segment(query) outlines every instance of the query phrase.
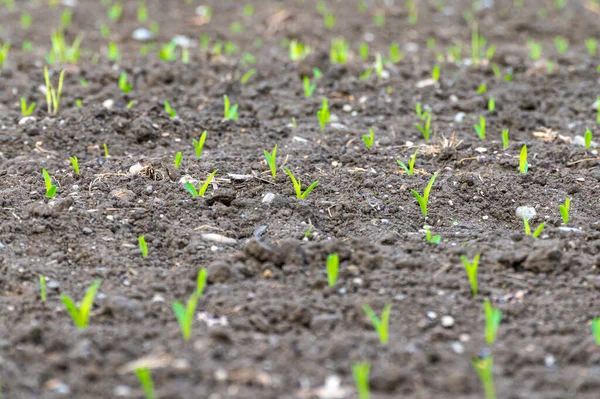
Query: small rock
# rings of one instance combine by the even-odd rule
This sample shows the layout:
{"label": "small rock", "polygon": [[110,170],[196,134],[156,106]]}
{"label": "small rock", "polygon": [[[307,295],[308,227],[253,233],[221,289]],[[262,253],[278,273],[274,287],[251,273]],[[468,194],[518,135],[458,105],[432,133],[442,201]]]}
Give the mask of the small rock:
{"label": "small rock", "polygon": [[432,311],[428,311],[426,314],[426,315],[429,319],[433,320],[437,318],[437,314],[436,313]]}
{"label": "small rock", "polygon": [[152,185],[148,185],[146,188],[146,192],[150,194],[151,193],[153,192],[153,187]]}
{"label": "small rock", "polygon": [[34,124],[37,120],[34,116],[28,116],[21,118],[18,123],[20,125],[30,124]]}
{"label": "small rock", "polygon": [[457,96],[453,94],[453,96],[452,94],[449,98],[450,101],[454,103],[458,102],[458,98]]}
{"label": "small rock", "polygon": [[479,148],[475,148],[475,151],[480,153],[484,153],[488,151],[488,149],[483,147],[477,147]]}
{"label": "small rock", "polygon": [[456,341],[452,343],[452,349],[455,353],[460,354],[464,353],[464,345],[461,343],[457,341]]}
{"label": "small rock", "polygon": [[106,99],[102,104],[103,107],[110,110],[111,109],[113,108],[114,104],[114,100],[110,99]]}
{"label": "small rock", "polygon": [[172,40],[178,46],[186,48],[193,47],[194,43],[193,40],[192,40],[185,36],[181,35],[176,35]]}
{"label": "small rock", "polygon": [[416,83],[416,88],[424,88],[426,87],[435,85],[437,83],[434,79],[430,78],[428,79],[422,80]]}
{"label": "small rock", "polygon": [[270,193],[265,194],[265,195],[262,200],[263,203],[270,204],[275,198],[275,194],[268,192]]}
{"label": "small rock", "polygon": [[544,362],[547,367],[551,367],[555,365],[556,361],[555,357],[553,355],[549,354],[547,354],[544,358]]}
{"label": "small rock", "polygon": [[351,112],[352,110],[352,106],[349,104],[345,104],[343,107],[343,111],[346,112]]}
{"label": "small rock", "polygon": [[140,163],[136,163],[129,168],[129,173],[132,174],[137,174],[141,172],[144,168]]}
{"label": "small rock", "polygon": [[537,213],[534,207],[528,206],[521,206],[516,209],[516,216],[520,219],[526,218],[529,222],[530,221],[537,215]]}
{"label": "small rock", "polygon": [[5,247],[5,245],[0,242],[0,249],[4,249]]}
{"label": "small rock", "polygon": [[50,289],[58,289],[60,286],[60,282],[56,280],[51,280],[46,283],[46,287]]}
{"label": "small rock", "polygon": [[463,112],[459,112],[455,115],[454,120],[457,123],[462,123],[466,114]]}
{"label": "small rock", "polygon": [[187,183],[191,183],[193,184],[197,181],[191,176],[186,174],[180,178],[179,183],[184,185]]}
{"label": "small rock", "polygon": [[565,226],[560,226],[559,229],[559,231],[566,232],[583,233],[584,231],[578,228],[571,227]]}
{"label": "small rock", "polygon": [[87,235],[94,233],[92,232],[94,231],[90,228],[86,227],[85,226],[82,230],[83,233]]}
{"label": "small rock", "polygon": [[131,396],[132,392],[131,388],[125,385],[117,385],[113,390],[113,395],[116,397],[126,397]]}
{"label": "small rock", "polygon": [[123,320],[143,320],[145,313],[143,306],[139,301],[118,295],[108,295],[105,302],[106,311],[113,315],[116,319]]}
{"label": "small rock", "polygon": [[208,233],[206,234],[202,234],[201,236],[202,240],[212,242],[216,242],[224,244],[236,244],[237,240],[219,234],[213,233]]}
{"label": "small rock", "polygon": [[453,317],[448,315],[446,315],[441,318],[441,325],[446,328],[450,328],[454,326],[454,322],[455,322]]}
{"label": "small rock", "polygon": [[154,38],[154,33],[148,29],[143,28],[139,28],[132,32],[132,38],[135,40],[142,41],[146,41],[150,40]]}

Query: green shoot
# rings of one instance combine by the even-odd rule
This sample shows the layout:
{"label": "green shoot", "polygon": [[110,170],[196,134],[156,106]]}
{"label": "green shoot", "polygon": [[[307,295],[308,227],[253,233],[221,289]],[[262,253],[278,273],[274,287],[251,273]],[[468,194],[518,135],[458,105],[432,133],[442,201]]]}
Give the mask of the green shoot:
{"label": "green shoot", "polygon": [[377,11],[374,16],[374,22],[376,26],[381,28],[385,26],[385,12],[383,11]]}
{"label": "green shoot", "polygon": [[439,235],[432,236],[430,229],[427,227],[425,232],[426,234],[426,239],[428,243],[434,244],[438,245],[441,241],[441,235],[437,234]]}
{"label": "green shoot", "polygon": [[493,357],[489,356],[484,358],[477,358],[473,359],[472,364],[483,386],[485,394],[485,399],[496,399],[493,375]]}
{"label": "green shoot", "polygon": [[67,64],[76,64],[81,54],[80,47],[83,37],[78,35],[70,46],[66,41],[63,29],[61,28],[51,34],[51,49],[50,53],[46,55],[45,59],[50,64],[58,63]]}
{"label": "green shoot", "polygon": [[348,60],[349,44],[346,40],[342,39],[335,39],[331,41],[330,53],[330,57],[331,63],[336,64],[346,64],[347,60]]}
{"label": "green shoot", "polygon": [[0,47],[0,68],[4,66],[5,63],[8,58],[9,51],[11,46],[10,43],[6,43],[6,42],[1,46]]}
{"label": "green shoot", "polygon": [[461,260],[464,266],[468,276],[472,291],[473,296],[477,296],[477,290],[478,286],[477,273],[481,254],[479,253],[475,255],[475,256],[471,264],[465,256],[461,256]]}
{"label": "green shoot", "polygon": [[206,181],[202,184],[199,183],[199,188],[198,190],[190,183],[189,182],[185,184],[186,190],[194,197],[204,197],[207,190],[214,177],[218,171],[219,170],[214,170],[209,176]]}
{"label": "green shoot", "polygon": [[428,113],[425,122],[424,126],[420,126],[422,125],[418,123],[415,123],[414,126],[420,131],[424,138],[426,142],[428,142],[431,135],[432,130],[431,129],[431,120],[432,116],[431,113]]}
{"label": "green shoot", "polygon": [[226,120],[231,119],[237,121],[238,119],[238,104],[231,106],[230,101],[227,95],[224,95],[224,119]]}
{"label": "green shoot", "polygon": [[87,329],[90,314],[96,294],[102,282],[102,279],[97,279],[91,284],[79,306],[77,306],[71,297],[66,294],[61,294],[61,301],[62,301],[73,320],[75,325],[80,329]]}
{"label": "green shoot", "polygon": [[172,307],[181,330],[184,340],[188,341],[191,337],[193,321],[198,297],[195,292],[187,301],[187,306],[184,306],[181,302],[177,301],[173,301]]}
{"label": "green shoot", "polygon": [[42,302],[45,302],[47,298],[46,281],[45,277],[43,275],[39,275],[40,291],[40,297]]}
{"label": "green shoot", "polygon": [[143,258],[146,258],[148,255],[148,249],[146,241],[144,236],[142,235],[138,237],[138,239],[139,247]]}
{"label": "green shoot", "polygon": [[591,147],[593,135],[591,130],[588,128],[586,128],[586,131],[584,135],[584,141],[586,149],[590,149]]}
{"label": "green shoot", "polygon": [[430,110],[421,106],[423,105],[419,102],[417,102],[415,107],[416,115],[421,119],[425,121],[430,113]]}
{"label": "green shoot", "polygon": [[592,38],[588,38],[585,42],[588,53],[592,57],[596,55],[597,51],[597,40],[596,40]]}
{"label": "green shoot", "polygon": [[23,29],[27,29],[31,26],[32,22],[32,18],[31,14],[27,13],[24,13],[20,15],[21,26]]}
{"label": "green shoot", "polygon": [[[597,105],[597,124],[600,124],[600,96],[598,96],[597,99],[596,103]],[[600,69],[600,65],[598,68]]]}
{"label": "green shoot", "polygon": [[417,200],[421,209],[424,218],[428,217],[427,216],[428,210],[428,203],[430,191],[438,174],[437,171],[430,179],[428,184],[425,189],[423,196],[419,195],[417,191],[411,190],[412,194]]}
{"label": "green shoot", "polygon": [[295,129],[297,128],[297,122],[295,117],[292,117],[291,124],[292,124],[292,128]]}
{"label": "green shoot", "polygon": [[109,158],[110,155],[109,154],[108,144],[106,143],[103,144],[105,158]]}
{"label": "green shoot", "polygon": [[182,47],[181,54],[181,59],[183,64],[188,64],[190,60],[190,56],[189,49],[188,47]]}
{"label": "green shoot", "polygon": [[52,199],[54,198],[57,188],[57,186],[52,184],[52,181],[50,176],[46,169],[42,169],[42,172],[45,184],[46,192],[46,197]]}
{"label": "green shoot", "polygon": [[108,45],[108,49],[107,56],[110,62],[117,62],[119,61],[121,57],[121,53],[116,43],[111,41]]}
{"label": "green shoot", "polygon": [[107,14],[108,16],[111,21],[116,22],[120,19],[122,13],[123,7],[121,3],[117,2],[116,2],[108,9]]}
{"label": "green shoot", "polygon": [[317,80],[321,78],[322,78],[323,74],[322,72],[319,68],[315,67],[314,67],[312,71],[313,71],[313,78]]}
{"label": "green shoot", "polygon": [[528,39],[527,42],[527,47],[529,48],[530,52],[530,58],[535,61],[541,58],[543,49],[542,44],[532,39]]}
{"label": "green shoot", "polygon": [[275,145],[271,153],[267,152],[269,151],[264,151],[264,155],[267,163],[270,169],[273,179],[277,178],[276,177],[277,171],[276,159],[277,145]]}
{"label": "green shoot", "polygon": [[71,164],[75,173],[75,174],[80,175],[80,171],[78,162],[78,158],[75,156],[73,157],[69,157]]}
{"label": "green shoot", "polygon": [[484,117],[480,116],[479,118],[481,123],[473,125],[476,132],[480,139],[485,139],[486,135],[486,122]]}
{"label": "green shoot", "polygon": [[419,149],[417,147],[417,149],[411,157],[408,163],[408,168],[402,161],[398,160],[397,161],[398,165],[402,167],[406,173],[407,175],[412,176],[414,173],[414,167],[416,159],[417,154]]}
{"label": "green shoot", "polygon": [[200,159],[202,155],[203,149],[207,134],[207,133],[206,129],[202,134],[198,140],[193,139],[193,145],[195,149],[195,152],[197,159]]}
{"label": "green shoot", "polygon": [[46,87],[46,99],[48,110],[48,114],[53,115],[57,115],[60,102],[60,99],[63,87],[64,77],[66,70],[63,70],[60,72],[58,85],[56,90],[50,81],[49,73],[47,65],[44,68],[44,75]]}
{"label": "green shoot", "polygon": [[372,129],[373,128],[369,128],[369,135],[363,135],[362,138],[363,142],[364,140],[365,145],[368,149],[372,147],[374,143],[375,139],[374,133]]}
{"label": "green shoot", "polygon": [[328,285],[331,287],[335,286],[337,281],[339,270],[339,256],[336,252],[328,255],[327,260],[327,269]]}
{"label": "green shoot", "polygon": [[432,70],[432,79],[437,82],[439,82],[440,76],[440,66],[439,64],[435,64]]}
{"label": "green shoot", "polygon": [[312,51],[309,46],[305,45],[297,40],[291,40],[289,44],[289,58],[293,61],[297,61],[302,60],[308,56]]}
{"label": "green shoot", "polygon": [[527,159],[527,149],[526,145],[523,145],[523,146],[520,153],[519,162],[519,170],[521,174],[525,174],[528,172],[529,166]]}
{"label": "green shoot", "polygon": [[489,300],[484,300],[485,326],[485,335],[486,341],[488,345],[492,345],[496,339],[496,335],[502,316],[502,312],[498,309],[492,306]]}
{"label": "green shoot", "polygon": [[177,45],[175,41],[172,41],[162,46],[161,47],[158,53],[159,58],[164,61],[167,62],[171,62],[175,61],[178,57],[177,55],[176,48]]}
{"label": "green shoot", "polygon": [[382,78],[383,77],[384,67],[383,59],[381,55],[382,54],[378,52],[376,55],[375,69],[377,77],[380,78]]}
{"label": "green shoot", "polygon": [[181,152],[177,152],[175,157],[174,160],[174,167],[178,170],[182,161],[182,154]]}
{"label": "green shoot", "polygon": [[564,205],[559,205],[559,208],[560,212],[564,225],[567,225],[569,220],[569,215],[571,199],[566,197]]}
{"label": "green shoot", "polygon": [[176,110],[172,108],[169,102],[168,101],[164,101],[164,107],[165,111],[170,117],[171,118],[175,118],[177,114]]}
{"label": "green shoot", "polygon": [[138,6],[137,14],[137,18],[138,22],[143,23],[147,21],[148,17],[148,10],[144,3],[140,3]]}
{"label": "green shoot", "polygon": [[557,36],[554,40],[555,47],[557,51],[561,54],[567,53],[568,49],[569,43],[567,39],[566,38],[561,36]]}
{"label": "green shoot", "polygon": [[137,377],[144,392],[146,399],[156,399],[154,384],[152,378],[150,369],[147,367],[142,367],[134,370]]}
{"label": "green shoot", "polygon": [[76,99],[75,102],[76,106],[80,108],[83,107],[83,104],[81,99]]}
{"label": "green shoot", "polygon": [[360,363],[352,363],[352,370],[359,399],[369,399],[370,395],[369,381],[369,377],[371,365],[367,362]]}
{"label": "green shoot", "polygon": [[490,111],[494,111],[496,107],[496,105],[494,97],[490,97],[488,101],[488,110]]}
{"label": "green shoot", "polygon": [[591,327],[593,335],[595,339],[595,343],[600,346],[600,317],[593,320],[592,319]]}
{"label": "green shoot", "polygon": [[136,103],[136,101],[135,100],[131,100],[126,106],[127,109],[131,109]]}
{"label": "green shoot", "polygon": [[360,58],[364,61],[367,61],[369,57],[369,47],[368,43],[364,42],[360,44],[359,53]]}
{"label": "green shoot", "polygon": [[384,306],[381,316],[381,319],[377,316],[373,310],[368,305],[364,305],[363,309],[371,321],[372,324],[379,337],[380,343],[384,345],[388,343],[389,336],[388,335],[389,317],[391,309],[392,304],[389,303]]}
{"label": "green shoot", "polygon": [[478,96],[479,95],[485,93],[487,90],[487,85],[484,83],[480,85],[477,91]]}
{"label": "green shoot", "polygon": [[127,78],[127,73],[123,71],[120,75],[118,82],[118,86],[120,89],[124,94],[128,94],[132,89],[133,88],[132,84],[128,83]]}
{"label": "green shoot", "polygon": [[302,187],[301,182],[299,179],[297,180],[289,168],[284,168],[285,173],[289,176],[293,184],[297,199],[305,199],[312,190],[317,186],[319,182],[317,181],[313,182],[303,193],[302,191]]}
{"label": "green shoot", "polygon": [[394,43],[390,45],[389,52],[389,58],[392,63],[398,63],[404,58],[404,54],[399,50],[399,45],[398,43]]}
{"label": "green shoot", "polygon": [[325,127],[327,123],[328,123],[330,119],[330,115],[327,98],[323,98],[322,102],[322,106],[318,112],[317,115],[320,125],[322,133],[323,132],[325,131]]}
{"label": "green shoot", "polygon": [[532,234],[531,229],[529,222],[524,216],[523,218],[525,234],[530,235],[534,238],[538,238],[541,234],[545,226],[545,223],[541,223]]}
{"label": "green shoot", "polygon": [[304,94],[306,98],[311,97],[314,92],[316,88],[316,83],[310,83],[310,80],[308,76],[304,76],[303,78],[303,82]]}
{"label": "green shoot", "polygon": [[27,105],[26,99],[22,96],[20,100],[21,104],[21,108],[22,116],[25,117],[31,115],[35,109],[36,105],[35,101],[28,106]]}
{"label": "green shoot", "polygon": [[331,30],[334,28],[336,21],[336,20],[335,16],[331,13],[326,13],[328,14],[324,15],[324,25],[326,29]]}
{"label": "green shoot", "polygon": [[255,68],[253,68],[249,70],[240,78],[240,83],[242,84],[246,84],[253,75],[257,72]]}
{"label": "green shoot", "polygon": [[472,30],[471,45],[472,61],[473,65],[479,65],[479,53],[480,55],[479,46],[480,41],[479,39],[478,30],[478,26],[476,22],[474,22],[473,25]]}
{"label": "green shoot", "polygon": [[502,132],[502,136],[503,150],[505,150],[508,148],[509,142],[509,131],[508,129],[504,129]]}
{"label": "green shoot", "polygon": [[207,279],[207,273],[206,269],[202,268],[199,272],[197,276],[197,284],[196,295],[199,299],[202,296],[206,285]]}

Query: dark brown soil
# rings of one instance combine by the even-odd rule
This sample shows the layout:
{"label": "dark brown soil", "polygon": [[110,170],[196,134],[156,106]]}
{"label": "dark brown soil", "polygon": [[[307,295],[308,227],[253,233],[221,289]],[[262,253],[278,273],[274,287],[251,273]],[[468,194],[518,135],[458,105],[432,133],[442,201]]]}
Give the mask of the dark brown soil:
{"label": "dark brown soil", "polygon": [[[555,10],[553,1],[526,2],[524,8],[514,9],[511,1],[420,1],[418,25],[410,25],[404,1],[367,1],[369,11],[360,14],[355,0],[326,1],[337,20],[333,30],[326,30],[315,1],[203,1],[213,7],[213,18],[206,24],[194,14],[199,2],[147,0],[150,19],[159,23],[158,46],[181,34],[195,41],[189,63],[160,61],[155,50],[140,56],[142,43],[131,38],[133,30],[150,25],[136,20],[137,2],[128,0],[119,23],[110,22],[100,1],[78,0],[66,38],[84,35],[80,63],[69,66],[58,117],[48,116],[42,91],[44,58],[64,6],[49,7],[46,1],[18,0],[14,11],[0,5],[0,41],[13,44],[0,78],[0,371],[3,398],[143,398],[131,363],[149,358],[158,398],[357,398],[350,366],[355,361],[370,361],[372,398],[483,398],[483,391],[470,359],[492,353],[498,398],[598,398],[600,394],[600,350],[590,332],[590,320],[600,315],[600,203],[599,155],[571,141],[588,127],[595,130],[600,58],[587,55],[585,38],[600,38],[599,8],[594,1],[569,0],[565,9]],[[491,66],[435,60],[450,44],[463,43],[465,61],[470,57],[471,29],[462,15],[472,11],[482,35],[498,48],[492,61],[513,81],[495,78]],[[208,269],[209,283],[199,303],[191,341],[184,342],[170,304],[194,293],[196,274],[203,267]],[[59,298],[63,292],[80,299],[93,279],[104,279],[86,331],[76,329]],[[279,159],[307,184],[318,179],[320,185],[304,200],[296,199],[289,179],[281,169],[273,181],[262,156],[277,143]],[[427,224],[443,240],[438,246],[425,242],[421,212],[409,189],[421,192],[435,171],[440,173],[432,189]],[[399,43],[405,59],[385,67],[388,79],[358,78],[393,41]],[[390,344],[382,346],[361,307],[367,303],[379,313],[391,301]],[[482,302],[487,298],[504,313],[495,345],[485,344]],[[417,101],[432,108],[435,136],[427,146],[414,126]],[[203,180],[215,169],[219,171],[205,198],[191,198],[179,180],[186,175]],[[533,226],[547,222],[541,238],[526,236],[515,212],[518,205],[537,208]],[[473,298],[460,258],[481,252],[478,298]],[[331,65],[328,60],[329,42],[336,36],[350,41],[352,56],[347,65]],[[234,42],[240,50],[224,57],[208,53],[198,45],[203,32],[214,40]],[[304,62],[291,62],[281,40],[297,38],[316,49]],[[117,65],[108,61],[100,26],[107,24],[124,57]],[[324,260],[332,252],[340,253],[341,269],[337,287],[328,288]],[[324,74],[311,98],[304,97],[300,75],[318,66]],[[326,96],[336,120],[322,134],[315,115]],[[19,98],[37,102],[34,121],[21,124]],[[46,199],[41,170],[46,168],[59,186],[55,199]],[[223,120],[223,94],[239,105],[239,121]],[[415,176],[407,176],[395,162],[408,159],[419,146]],[[571,231],[563,228],[558,206],[571,197]],[[529,174],[518,174],[518,155],[523,144],[529,146]],[[196,161],[191,141],[208,130],[203,157]],[[130,94],[122,94],[115,83],[123,70],[135,84]],[[542,61],[530,60],[527,39],[543,43]],[[479,140],[473,128],[481,114],[487,119],[487,140]],[[421,87],[437,61],[441,67],[440,83]],[[371,34],[369,62],[358,58],[358,47]],[[373,126],[377,143],[367,151],[360,138]],[[568,52],[559,55],[553,43],[558,34],[569,40]],[[235,239],[234,245],[205,241],[209,232]],[[48,300],[40,302],[39,274],[48,279]],[[143,259],[137,244],[139,234],[146,237],[150,255]],[[20,13],[29,12],[34,20],[30,29],[21,28]],[[510,129],[510,147],[502,151],[500,130]],[[75,176],[68,160],[78,156],[82,175]],[[170,120],[162,105],[168,100],[179,116]],[[238,79],[252,67],[258,72],[244,85]],[[385,11],[385,27],[375,26],[373,15]],[[255,4],[254,16],[243,16],[245,3]],[[178,150],[184,159],[178,171],[172,165]],[[552,129],[546,142],[532,134]],[[243,33],[231,33],[230,25],[240,21]],[[257,64],[243,63],[245,52],[254,55]],[[496,111],[487,111],[488,97],[495,97]],[[452,327],[441,326],[444,315],[455,319]],[[21,50],[25,39],[34,43],[31,52]],[[268,192],[276,195],[270,204],[262,201]],[[476,94],[481,83],[487,83],[487,93]],[[139,162],[144,173],[128,173]],[[63,67],[51,67],[54,81]],[[437,41],[433,50],[426,46],[430,37]]]}

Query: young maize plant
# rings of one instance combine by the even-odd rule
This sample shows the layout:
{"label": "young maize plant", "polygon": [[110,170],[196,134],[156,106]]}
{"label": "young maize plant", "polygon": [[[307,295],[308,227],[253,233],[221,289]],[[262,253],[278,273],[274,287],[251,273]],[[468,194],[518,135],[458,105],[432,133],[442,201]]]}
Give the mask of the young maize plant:
{"label": "young maize plant", "polygon": [[63,69],[60,73],[59,78],[58,85],[56,89],[52,84],[50,80],[48,68],[46,65],[44,68],[44,76],[46,87],[46,100],[47,104],[48,114],[53,115],[57,115],[62,91],[63,87],[64,78],[66,70]]}

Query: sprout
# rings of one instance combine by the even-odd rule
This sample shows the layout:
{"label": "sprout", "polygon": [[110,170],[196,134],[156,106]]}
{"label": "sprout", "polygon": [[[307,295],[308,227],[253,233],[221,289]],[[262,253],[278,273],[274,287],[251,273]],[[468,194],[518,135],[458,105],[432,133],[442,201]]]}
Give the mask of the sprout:
{"label": "sprout", "polygon": [[207,134],[207,133],[206,129],[202,134],[198,140],[193,139],[193,145],[195,149],[195,152],[197,159],[200,159],[202,155],[203,149]]}
{"label": "sprout", "polygon": [[128,83],[127,78],[127,73],[123,71],[120,75],[118,82],[118,86],[120,89],[124,94],[128,94],[132,89],[132,84]]}
{"label": "sprout", "polygon": [[335,286],[338,277],[339,269],[339,257],[337,253],[333,253],[328,255],[327,260],[327,269],[328,285],[331,287]]}
{"label": "sprout", "polygon": [[485,93],[487,90],[487,85],[484,83],[480,85],[477,91],[478,96],[479,95]]}
{"label": "sprout", "polygon": [[595,343],[600,346],[600,317],[593,320],[592,319],[591,326],[592,332],[595,339]]}
{"label": "sprout", "polygon": [[109,151],[107,143],[103,143],[104,151],[105,158],[109,158],[110,154],[109,156]]}
{"label": "sprout", "polygon": [[428,210],[428,203],[430,191],[438,174],[437,171],[430,179],[428,184],[425,189],[423,196],[419,195],[415,190],[411,190],[412,194],[417,200],[421,209],[424,218],[428,217],[427,216]]}
{"label": "sprout", "polygon": [[432,70],[432,78],[435,82],[439,82],[440,76],[440,66],[439,64],[435,64]]}
{"label": "sprout", "polygon": [[428,113],[425,122],[424,126],[420,126],[422,125],[418,123],[415,123],[414,126],[420,131],[424,138],[426,142],[428,142],[431,135],[432,130],[431,129],[431,120],[432,116],[431,113]]}
{"label": "sprout", "polygon": [[224,95],[224,119],[226,120],[231,119],[237,121],[238,119],[238,104],[231,106],[230,101],[227,95]]}
{"label": "sprout", "polygon": [[176,46],[177,46],[175,41],[172,41],[167,44],[163,45],[160,49],[158,53],[159,58],[164,61],[167,62],[172,62],[176,60],[177,58],[176,50]]}
{"label": "sprout", "polygon": [[364,61],[367,61],[369,57],[369,47],[368,43],[364,42],[360,44],[359,53],[360,58]]}
{"label": "sprout", "polygon": [[42,302],[45,302],[47,298],[46,284],[46,280],[44,276],[43,275],[39,275],[40,291],[40,298]]}
{"label": "sprout", "polygon": [[325,127],[327,123],[328,123],[330,119],[330,115],[327,98],[323,98],[322,102],[322,106],[318,112],[317,115],[320,125],[322,133],[323,132],[325,131]]}
{"label": "sprout", "polygon": [[479,118],[480,122],[479,124],[475,124],[474,127],[475,130],[480,139],[482,139],[482,140],[486,138],[486,122],[484,117],[480,116]]}
{"label": "sprout", "polygon": [[597,49],[597,42],[596,40],[592,38],[588,38],[585,42],[587,50],[590,56],[594,57],[596,55]]}
{"label": "sprout", "polygon": [[31,115],[35,109],[36,105],[36,102],[32,102],[28,107],[27,104],[26,99],[22,96],[20,100],[21,104],[21,108],[22,116],[25,117]]}
{"label": "sprout", "polygon": [[463,264],[467,273],[471,287],[472,292],[473,296],[477,296],[477,290],[478,286],[477,275],[480,257],[482,255],[479,253],[475,255],[475,256],[471,264],[465,256],[461,256],[461,261]]}
{"label": "sprout", "polygon": [[80,175],[80,171],[78,162],[78,158],[76,156],[68,158],[70,161],[72,166],[75,173],[75,174]]}
{"label": "sprout", "polygon": [[330,53],[330,57],[331,63],[336,64],[346,64],[348,59],[349,45],[347,41],[343,39],[335,39],[331,41]]}
{"label": "sprout", "polygon": [[202,268],[199,272],[197,276],[197,284],[196,295],[199,299],[202,296],[206,285],[207,279],[207,273],[206,269]]}
{"label": "sprout", "polygon": [[369,377],[371,365],[367,362],[362,362],[358,363],[352,363],[352,370],[359,399],[369,399],[370,395],[369,381]]}
{"label": "sprout", "polygon": [[336,20],[335,16],[331,13],[327,13],[324,17],[324,25],[326,29],[331,30],[334,28],[336,21]]}
{"label": "sprout", "polygon": [[566,197],[564,205],[559,205],[559,209],[564,225],[567,225],[569,220],[569,214],[571,199]]}
{"label": "sprout", "polygon": [[148,367],[142,367],[134,370],[137,377],[144,392],[146,399],[156,399],[155,389],[150,370]]}
{"label": "sprout", "polygon": [[120,18],[122,14],[123,7],[121,3],[117,2],[116,2],[108,9],[107,14],[110,20],[114,22],[117,22]]}
{"label": "sprout", "polygon": [[313,182],[304,192],[302,192],[302,188],[301,181],[296,179],[290,169],[286,168],[284,168],[284,170],[289,177],[293,184],[297,199],[305,199],[312,190],[317,186],[319,182],[317,181]]}
{"label": "sprout", "polygon": [[108,46],[108,54],[107,54],[109,61],[114,62],[118,62],[121,58],[121,53],[116,43],[111,41]]}
{"label": "sprout", "polygon": [[380,53],[377,53],[376,56],[375,68],[376,74],[378,78],[382,78],[383,76],[384,67],[383,63],[383,59]]}
{"label": "sprout", "polygon": [[438,245],[441,241],[441,235],[437,234],[439,235],[432,236],[429,227],[426,227],[425,234],[426,232],[426,239],[429,243]]}
{"label": "sprout", "polygon": [[389,303],[384,306],[380,319],[368,305],[364,305],[363,309],[371,321],[371,322],[379,337],[380,343],[384,345],[388,343],[388,335],[389,317],[391,309],[392,304]]}
{"label": "sprout", "polygon": [[66,294],[61,294],[61,300],[72,318],[76,326],[80,329],[87,329],[90,314],[96,294],[102,282],[102,279],[97,279],[91,284],[79,306],[77,306],[71,297]]}
{"label": "sprout", "polygon": [[398,63],[404,58],[404,54],[399,50],[399,44],[397,43],[393,43],[390,45],[389,52],[389,58],[392,63]]}
{"label": "sprout", "polygon": [[177,301],[173,301],[172,307],[181,330],[184,340],[188,341],[191,337],[193,321],[198,297],[196,293],[195,293],[188,299],[186,307],[181,302]]}
{"label": "sprout", "polygon": [[179,169],[180,165],[182,161],[182,154],[181,152],[177,152],[175,157],[174,160],[174,165],[175,169]]}
{"label": "sprout", "polygon": [[57,186],[52,184],[52,181],[50,176],[46,169],[42,169],[42,172],[45,184],[46,192],[46,197],[52,199],[54,198],[57,188]]}
{"label": "sprout", "polygon": [[538,238],[542,232],[545,226],[545,223],[541,223],[532,234],[531,229],[528,221],[527,218],[523,217],[524,227],[525,233],[526,235],[530,235],[534,238]]}
{"label": "sprout", "polygon": [[590,149],[591,147],[593,135],[592,131],[588,128],[586,128],[586,131],[584,135],[584,142],[586,149]]}
{"label": "sprout", "polygon": [[143,23],[147,21],[148,17],[148,10],[144,3],[144,0],[143,0],[139,2],[137,12],[137,18],[138,22]]}
{"label": "sprout", "polygon": [[529,48],[530,52],[530,58],[535,61],[541,58],[543,47],[542,49],[542,44],[532,39],[528,39],[527,42],[527,47]]}
{"label": "sprout", "polygon": [[415,110],[416,114],[420,119],[425,120],[426,120],[430,113],[430,110],[426,107],[422,107],[422,105],[419,101],[417,104],[416,102]]}
{"label": "sprout", "polygon": [[569,42],[566,38],[561,36],[557,36],[554,40],[555,47],[557,51],[561,54],[565,54],[568,50]]}
{"label": "sprout", "polygon": [[46,55],[45,59],[50,64],[58,63],[67,64],[76,64],[81,54],[80,47],[83,37],[78,35],[71,45],[68,44],[64,36],[64,30],[61,28],[51,34],[51,49],[50,53]]}
{"label": "sprout", "polygon": [[496,333],[502,317],[502,312],[498,309],[492,306],[489,300],[484,300],[485,326],[485,335],[486,341],[488,345],[492,345],[496,338]]}
{"label": "sprout", "polygon": [[170,117],[171,118],[175,118],[177,114],[176,110],[172,108],[169,102],[168,101],[164,101],[164,107],[165,111]]}
{"label": "sprout", "polygon": [[250,78],[256,74],[257,70],[253,68],[249,70],[240,78],[240,83],[242,84],[246,84]]}
{"label": "sprout", "polygon": [[525,174],[528,172],[529,166],[528,162],[527,161],[527,149],[526,145],[523,145],[520,153],[519,162],[519,170],[521,174]]}
{"label": "sprout", "polygon": [[31,26],[32,22],[32,18],[31,14],[27,13],[22,13],[20,17],[21,26],[23,29],[27,29]]}
{"label": "sprout", "polygon": [[362,139],[368,149],[372,147],[374,143],[375,139],[374,133],[372,129],[373,128],[369,128],[369,135],[364,135],[363,134]]}
{"label": "sprout", "polygon": [[311,97],[314,92],[316,88],[316,83],[310,83],[310,80],[308,76],[304,76],[303,78],[303,82],[304,94],[306,98]]}
{"label": "sprout", "polygon": [[410,159],[408,163],[408,168],[401,160],[397,160],[398,165],[402,167],[407,174],[407,175],[412,176],[414,173],[414,167],[416,159],[417,154],[419,149],[417,147],[417,149],[413,154]]}
{"label": "sprout", "polygon": [[148,250],[146,241],[144,236],[142,235],[138,237],[138,239],[139,247],[143,258],[146,258],[148,255]]}
{"label": "sprout", "polygon": [[490,97],[488,101],[488,110],[490,111],[494,111],[496,107],[496,105],[494,97]]}
{"label": "sprout", "polygon": [[484,389],[486,399],[496,399],[493,375],[493,356],[489,356],[484,358],[476,358],[472,360],[472,364],[476,372],[479,377]]}
{"label": "sprout", "polygon": [[308,56],[312,51],[310,47],[294,39],[290,41],[289,46],[289,56],[290,60],[295,61],[302,60]]}
{"label": "sprout", "polygon": [[267,163],[269,167],[273,178],[275,179],[277,174],[276,159],[277,145],[275,145],[271,153],[265,150],[264,153],[265,158]]}
{"label": "sprout", "polygon": [[201,181],[199,184],[199,188],[197,191],[196,189],[191,183],[187,182],[185,185],[186,190],[194,197],[204,197],[207,189],[208,189],[208,187],[212,181],[218,170],[216,170],[212,172],[204,183],[200,185]]}
{"label": "sprout", "polygon": [[502,132],[502,136],[503,150],[505,150],[508,148],[509,142],[509,131],[508,129],[504,129]]}
{"label": "sprout", "polygon": [[376,12],[373,19],[376,26],[382,28],[385,26],[385,12],[382,10]]}
{"label": "sprout", "polygon": [[60,72],[58,85],[56,89],[55,89],[50,80],[48,68],[46,65],[44,68],[44,75],[46,87],[46,99],[48,110],[48,114],[53,115],[57,115],[59,106],[63,87],[64,77],[66,71],[64,69]]}

